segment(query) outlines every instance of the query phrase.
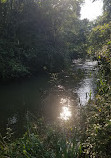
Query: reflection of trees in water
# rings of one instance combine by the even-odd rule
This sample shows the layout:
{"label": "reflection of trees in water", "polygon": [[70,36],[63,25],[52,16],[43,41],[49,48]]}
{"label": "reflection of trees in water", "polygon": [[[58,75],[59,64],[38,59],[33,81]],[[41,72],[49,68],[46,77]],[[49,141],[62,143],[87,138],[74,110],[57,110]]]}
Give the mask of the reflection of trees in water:
{"label": "reflection of trees in water", "polygon": [[[41,83],[44,81],[38,82],[38,79],[30,80],[30,82],[27,81],[22,88],[22,93],[20,94],[21,91],[19,86],[18,92],[13,93],[15,92],[13,91],[18,89],[18,88],[13,88],[12,93],[14,97],[12,98],[11,96],[10,100],[10,104],[13,98],[14,103],[3,107],[2,111],[0,111],[1,115],[0,116],[2,121],[4,122],[0,122],[1,126],[1,127],[6,128],[7,124],[13,128],[16,132],[20,134],[22,132],[21,128],[22,130],[26,124],[26,118],[25,116],[28,109],[32,114],[33,114],[38,117],[40,117],[45,116],[46,120],[53,121],[57,120],[60,116],[61,111],[64,110],[64,116],[66,112],[67,114],[65,115],[70,115],[68,111],[72,112],[71,113],[71,117],[69,118],[74,118],[76,121],[76,118],[78,114],[78,110],[79,98],[81,103],[81,95],[84,95],[85,101],[87,101],[88,101],[88,92],[85,89],[87,90],[87,86],[93,86],[92,81],[88,82],[87,77],[88,79],[88,75],[85,76],[81,74],[78,75],[76,67],[78,65],[74,65],[75,69],[72,68],[73,70],[70,75],[69,73],[63,72],[59,75],[54,77],[55,78],[53,83],[51,82],[48,87],[43,86],[48,83],[47,82]],[[86,85],[84,84],[84,80],[87,80]],[[67,108],[69,104],[70,106],[69,111]],[[87,92],[87,100],[86,99],[86,92]],[[87,69],[84,70],[87,71]],[[80,73],[80,69],[79,72]]]}

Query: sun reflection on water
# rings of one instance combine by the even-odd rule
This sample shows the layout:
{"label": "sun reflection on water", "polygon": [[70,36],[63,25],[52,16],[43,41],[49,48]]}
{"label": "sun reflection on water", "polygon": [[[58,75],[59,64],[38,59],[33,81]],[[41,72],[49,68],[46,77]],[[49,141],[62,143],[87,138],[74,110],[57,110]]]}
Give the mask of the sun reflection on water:
{"label": "sun reflection on water", "polygon": [[68,107],[62,107],[62,112],[60,114],[60,118],[63,120],[69,120],[71,116],[71,112]]}
{"label": "sun reflection on water", "polygon": [[70,100],[69,99],[61,98],[60,105],[61,103],[62,110],[60,114],[60,117],[59,118],[66,121],[67,119],[68,121],[71,117],[72,116],[70,108]]}

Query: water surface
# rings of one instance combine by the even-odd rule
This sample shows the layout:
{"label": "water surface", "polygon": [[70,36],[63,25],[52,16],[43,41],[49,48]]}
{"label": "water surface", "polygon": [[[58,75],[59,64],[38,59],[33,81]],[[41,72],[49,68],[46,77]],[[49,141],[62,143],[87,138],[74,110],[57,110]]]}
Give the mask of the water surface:
{"label": "water surface", "polygon": [[37,117],[45,117],[45,119],[52,122],[57,120],[66,121],[71,119],[74,114],[76,118],[77,110],[77,106],[83,105],[83,106],[88,102],[89,98],[93,99],[95,92],[96,87],[95,80],[95,75],[97,62],[88,60],[84,61],[78,60],[74,60],[72,66],[72,74],[69,75],[68,73],[63,73],[62,77],[57,76],[59,75],[53,74],[51,78],[49,76],[43,75],[35,77],[33,77],[24,81],[19,81],[12,83],[4,85],[0,85],[0,131],[1,133],[5,133],[6,126],[7,127],[11,127],[18,137],[21,133],[23,133],[25,129],[24,127],[27,126],[27,119],[26,121],[27,111],[28,111],[32,114]]}

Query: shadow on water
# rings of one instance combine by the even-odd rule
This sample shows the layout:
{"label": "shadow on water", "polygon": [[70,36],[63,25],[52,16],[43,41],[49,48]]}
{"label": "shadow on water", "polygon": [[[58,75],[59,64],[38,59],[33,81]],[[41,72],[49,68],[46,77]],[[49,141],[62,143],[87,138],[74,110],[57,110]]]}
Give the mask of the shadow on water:
{"label": "shadow on water", "polygon": [[43,76],[35,77],[28,79],[24,81],[17,82],[6,85],[0,85],[0,132],[5,134],[6,130],[5,132],[6,127],[11,127],[15,132],[17,136],[19,136],[24,132],[25,128],[24,128],[27,124],[26,118],[27,110],[29,111],[37,117],[45,117],[45,119],[51,122],[58,120],[62,121],[66,121],[69,120],[75,116],[75,119],[78,112],[77,109],[77,105],[85,105],[88,101],[90,97],[93,98],[94,96],[96,86],[95,85],[95,75],[97,62],[95,61],[88,61],[74,60],[72,65],[72,69],[71,72],[67,73],[62,73],[62,75],[52,74],[50,79],[49,76]]}

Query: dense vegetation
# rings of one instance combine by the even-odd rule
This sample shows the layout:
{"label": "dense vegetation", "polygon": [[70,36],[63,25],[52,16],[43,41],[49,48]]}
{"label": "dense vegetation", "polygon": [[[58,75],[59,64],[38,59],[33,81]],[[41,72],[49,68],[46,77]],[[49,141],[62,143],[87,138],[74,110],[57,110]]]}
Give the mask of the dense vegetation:
{"label": "dense vegetation", "polygon": [[[1,139],[0,146],[1,150],[0,153],[2,157],[19,158],[29,157],[28,158],[40,157],[71,158],[111,158],[111,84],[111,10],[111,0],[103,0],[104,6],[104,11],[102,16],[97,19],[93,26],[92,30],[89,29],[92,27],[85,27],[89,24],[87,20],[79,21],[80,1],[47,1],[47,3],[44,1],[23,1],[18,1],[11,3],[2,3],[0,10],[6,11],[1,18],[0,29],[1,38],[0,47],[0,64],[1,78],[14,77],[19,77],[37,70],[38,71],[45,68],[51,71],[57,71],[61,64],[61,60],[65,61],[70,56],[71,58],[75,57],[77,52],[83,53],[83,50],[88,46],[87,50],[89,54],[98,60],[98,68],[97,93],[94,100],[90,100],[87,106],[79,108],[79,114],[80,116],[77,124],[73,125],[69,122],[64,125],[63,129],[57,125],[44,125],[44,121],[39,120],[33,125],[28,125],[27,133],[23,137],[12,142],[10,140],[11,132],[9,128],[6,137]],[[2,20],[4,15],[6,21]],[[35,15],[36,11],[40,14]],[[87,36],[88,32],[90,30],[89,36]]]}
{"label": "dense vegetation", "polygon": [[110,158],[111,156],[111,105],[111,21],[110,23],[111,17],[111,1],[109,0],[104,0],[103,3],[104,4],[103,9],[104,9],[103,16],[99,17],[96,22],[94,27],[93,27],[91,32],[89,36],[90,45],[88,49],[88,53],[89,53],[99,61],[98,65],[99,69],[98,75],[97,88],[98,92],[95,97],[95,99],[91,102],[89,102],[89,105],[85,107],[83,111],[85,110],[86,114],[86,122],[85,137],[83,143],[83,148],[85,148],[85,153],[88,153],[85,155],[90,155],[90,157]]}
{"label": "dense vegetation", "polygon": [[69,1],[61,0],[26,0],[28,1],[22,0],[1,0],[0,3],[0,77],[2,80],[9,79],[24,77],[24,76],[42,72],[43,71],[53,72],[57,72],[63,69],[68,59],[81,55],[85,52],[86,44],[86,34],[88,33],[88,29],[86,29],[88,22],[87,20],[79,21],[80,13],[80,5],[82,2],[82,0],[67,0]]}

